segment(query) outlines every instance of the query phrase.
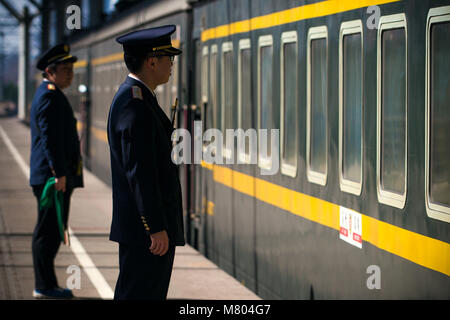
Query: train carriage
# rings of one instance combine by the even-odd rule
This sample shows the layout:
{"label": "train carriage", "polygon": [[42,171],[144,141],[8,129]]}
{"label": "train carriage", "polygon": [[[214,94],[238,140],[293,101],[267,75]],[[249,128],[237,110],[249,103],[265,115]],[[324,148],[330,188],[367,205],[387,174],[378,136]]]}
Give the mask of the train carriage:
{"label": "train carriage", "polygon": [[[195,84],[204,91],[196,99],[206,109],[204,118],[223,130],[230,128],[280,129],[280,170],[274,175],[260,175],[261,169],[269,163],[258,153],[258,165],[214,165],[203,163],[204,185],[197,186],[197,192],[204,192],[202,216],[206,255],[264,298],[388,298],[449,297],[449,258],[448,193],[448,153],[441,139],[449,134],[440,129],[430,129],[437,122],[444,123],[449,104],[448,81],[438,76],[441,82],[435,92],[442,118],[433,120],[425,115],[433,107],[425,102],[426,71],[432,72],[424,54],[432,59],[433,18],[440,25],[435,38],[436,57],[445,69],[449,66],[440,58],[450,50],[444,43],[437,44],[448,31],[448,1],[407,1],[214,1],[193,9],[194,35],[199,35],[203,46],[197,49],[197,56],[202,55],[202,73]],[[436,192],[441,192],[440,211],[433,214],[429,200],[434,187],[426,177],[434,167],[436,171]],[[374,290],[369,279],[374,269],[380,272],[381,282]],[[436,155],[434,166],[428,152]],[[346,242],[349,232],[355,237]],[[425,160],[430,167],[425,171]]]}

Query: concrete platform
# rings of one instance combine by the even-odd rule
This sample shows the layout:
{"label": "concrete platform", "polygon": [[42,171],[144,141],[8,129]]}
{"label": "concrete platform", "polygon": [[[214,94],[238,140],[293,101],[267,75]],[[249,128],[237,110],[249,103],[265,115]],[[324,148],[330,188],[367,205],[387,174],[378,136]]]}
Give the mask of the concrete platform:
{"label": "concrete platform", "polygon": [[[0,118],[0,299],[32,299],[32,291],[34,287],[34,279],[31,250],[31,239],[37,216],[37,205],[28,182],[29,173],[30,129],[16,118]],[[111,299],[119,271],[118,266],[118,245],[108,240],[112,209],[112,197],[110,188],[85,169],[85,188],[75,190],[72,199],[69,223],[72,234],[70,247],[61,246],[55,262],[55,267],[60,287],[65,287],[80,272],[80,289],[73,290],[75,296],[80,299]],[[187,245],[176,249],[175,262],[167,299],[191,299],[256,300],[260,298],[191,247]]]}

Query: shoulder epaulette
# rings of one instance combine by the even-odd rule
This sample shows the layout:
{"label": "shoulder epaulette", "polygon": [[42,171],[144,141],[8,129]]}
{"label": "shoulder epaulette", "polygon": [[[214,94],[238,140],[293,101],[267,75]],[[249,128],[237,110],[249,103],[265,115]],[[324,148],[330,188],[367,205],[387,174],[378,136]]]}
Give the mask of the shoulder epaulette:
{"label": "shoulder epaulette", "polygon": [[133,98],[137,98],[138,99],[143,100],[142,91],[140,87],[138,86],[132,86],[132,94]]}
{"label": "shoulder epaulette", "polygon": [[56,89],[54,84],[49,83],[47,86],[47,89],[50,90],[55,90]]}

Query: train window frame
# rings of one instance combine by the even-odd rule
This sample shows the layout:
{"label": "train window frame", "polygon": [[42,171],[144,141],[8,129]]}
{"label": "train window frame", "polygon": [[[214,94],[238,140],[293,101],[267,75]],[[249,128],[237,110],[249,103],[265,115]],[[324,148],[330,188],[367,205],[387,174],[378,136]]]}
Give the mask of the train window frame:
{"label": "train window frame", "polygon": [[[257,92],[258,98],[257,96],[258,110],[258,133],[260,132],[261,126],[261,80],[261,48],[268,46],[274,48],[273,38],[272,35],[263,35],[258,38],[257,68]],[[261,145],[260,137],[258,134],[258,166],[262,169],[271,170],[272,166],[272,162],[271,158],[273,149],[271,151],[271,156],[266,158],[261,156],[261,149],[260,145]],[[274,53],[272,50],[272,78],[273,76],[273,69]],[[271,144],[271,139],[267,142]]]}
{"label": "train window frame", "polygon": [[[363,119],[364,101],[364,81],[363,77],[364,71],[364,50],[363,29],[362,20],[353,20],[351,21],[343,22],[341,25],[339,39],[339,178],[341,191],[353,194],[357,196],[361,195],[363,179],[363,164],[364,142],[364,123]],[[361,71],[362,75],[361,78],[362,82],[361,89],[361,147],[360,160],[361,158],[360,175],[360,182],[356,182],[345,178],[343,172],[343,151],[344,143],[343,145],[344,116],[343,112],[344,104],[344,73],[343,75],[344,67],[344,51],[343,53],[344,45],[344,38],[346,35],[359,34],[361,35]]]}
{"label": "train window frame", "polygon": [[425,81],[425,189],[425,203],[427,216],[431,218],[446,222],[450,222],[450,207],[445,206],[431,201],[430,192],[430,133],[430,92],[431,88],[430,86],[431,68],[430,64],[431,52],[431,33],[432,25],[436,23],[450,22],[450,6],[442,6],[444,7],[431,8],[428,13],[426,28],[426,39],[425,46],[426,44],[425,65],[426,72]]}
{"label": "train window frame", "polygon": [[[208,68],[209,74],[208,73],[209,81],[208,83],[209,87],[209,100],[207,100],[212,102],[210,103],[214,103],[212,96],[213,92],[212,93],[213,89],[211,87],[211,81],[212,63],[211,61],[214,54],[216,55],[215,64],[215,87],[216,93],[215,91],[216,98],[215,105],[212,105],[213,109],[212,111],[213,113],[213,123],[211,127],[212,128],[221,130],[221,128],[217,128],[217,114],[218,104],[219,102],[217,98],[219,92],[218,91],[219,87],[217,82],[218,78],[217,76],[218,70],[218,61],[219,57],[218,52],[218,48],[217,44],[212,44],[210,48],[211,50],[209,58],[209,70]],[[213,144],[210,149],[213,154],[216,154],[217,152],[216,144]],[[214,110],[214,106],[215,108],[217,110]]]}
{"label": "train window frame", "polygon": [[328,129],[326,129],[326,140],[325,169],[325,173],[321,173],[313,170],[311,167],[311,131],[311,88],[312,90],[311,77],[312,62],[311,59],[311,46],[312,40],[325,39],[326,43],[326,55],[327,83],[326,106],[327,118],[326,122],[328,123],[328,91],[329,93],[328,83],[329,77],[328,72],[329,62],[328,30],[327,26],[310,27],[307,36],[307,56],[306,71],[307,97],[306,134],[306,170],[308,182],[317,184],[322,186],[326,186],[328,173],[328,156],[329,152],[328,147],[329,140],[328,135]]}
{"label": "train window frame", "polygon": [[[237,82],[238,84],[237,88],[238,106],[238,128],[243,129],[242,120],[242,111],[243,113],[242,104],[242,70],[241,51],[246,50],[250,50],[250,56],[251,54],[251,40],[248,38],[239,40],[238,49],[238,78]],[[249,153],[245,153],[245,147],[242,151],[239,147],[237,150],[239,162],[246,164],[251,164],[251,149],[249,146]],[[250,84],[251,86],[251,79]]]}
{"label": "train window frame", "polygon": [[[209,95],[209,48],[206,44],[202,49],[201,70],[201,99],[202,107],[201,105],[202,115],[204,115],[205,121],[207,121],[207,111],[205,108],[205,104],[207,104],[209,100],[208,101]],[[208,144],[204,141],[202,141],[202,148],[204,154],[207,150],[207,146]],[[202,123],[202,134],[206,129],[206,125]],[[206,65],[204,64],[204,60],[205,56],[207,60]]]}
{"label": "train window frame", "polygon": [[[297,86],[298,84],[298,40],[297,31],[288,31],[282,33],[281,37],[280,54],[280,132],[280,149],[281,169],[281,173],[287,176],[294,178],[297,176],[298,160],[298,126],[295,126],[295,165],[287,164],[283,156],[284,152],[284,114],[285,110],[284,99],[284,45],[288,43],[295,43],[296,53],[296,58],[295,69],[297,80]],[[298,115],[298,98],[297,96],[295,105],[296,111],[296,118]]]}
{"label": "train window frame", "polygon": [[[231,52],[232,60],[234,60],[233,53],[234,55],[233,47],[233,43],[230,41],[222,43],[221,49],[221,124],[224,144],[223,147],[223,155],[225,159],[232,160],[233,156],[233,149],[228,149],[226,143],[226,133],[227,127],[226,129],[225,104],[225,83],[226,85],[225,76],[225,53]],[[233,90],[233,83],[227,85],[232,85],[232,92]],[[229,113],[233,110],[228,110]],[[234,98],[234,91],[232,95]],[[234,129],[233,127],[229,129]],[[232,65],[233,67],[233,62]]]}
{"label": "train window frame", "polygon": [[[202,79],[201,96],[201,102],[204,103],[208,103],[208,97],[209,83],[208,79],[209,73],[209,47],[207,46],[203,46],[202,51],[202,63],[201,67],[202,67],[201,75]],[[205,66],[204,61],[204,59],[206,55],[207,61]],[[203,70],[206,69],[206,71]],[[202,83],[205,82],[205,84]],[[205,78],[206,75],[206,80]]]}
{"label": "train window frame", "polygon": [[[376,152],[377,156],[376,170],[377,176],[376,180],[377,184],[377,192],[378,202],[400,209],[405,207],[408,188],[407,182],[408,170],[408,79],[408,39],[406,15],[403,13],[380,17],[377,36],[377,148]],[[403,194],[400,194],[386,190],[381,187],[381,168],[380,164],[381,160],[381,101],[382,97],[381,93],[382,83],[382,39],[383,31],[402,28],[403,28],[405,35],[405,160],[405,186]]]}

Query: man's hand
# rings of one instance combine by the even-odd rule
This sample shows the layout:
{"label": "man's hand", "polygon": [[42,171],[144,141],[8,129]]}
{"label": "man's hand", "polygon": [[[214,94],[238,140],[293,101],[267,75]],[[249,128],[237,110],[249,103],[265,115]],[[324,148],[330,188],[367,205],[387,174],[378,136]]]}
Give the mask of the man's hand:
{"label": "man's hand", "polygon": [[55,178],[55,189],[58,191],[62,190],[64,193],[66,190],[66,176],[61,176],[63,177]]}
{"label": "man's hand", "polygon": [[169,245],[169,241],[167,233],[164,229],[161,231],[150,235],[151,240],[151,244],[150,248],[149,248],[152,254],[157,255],[163,256],[168,250]]}

